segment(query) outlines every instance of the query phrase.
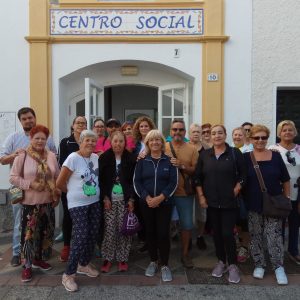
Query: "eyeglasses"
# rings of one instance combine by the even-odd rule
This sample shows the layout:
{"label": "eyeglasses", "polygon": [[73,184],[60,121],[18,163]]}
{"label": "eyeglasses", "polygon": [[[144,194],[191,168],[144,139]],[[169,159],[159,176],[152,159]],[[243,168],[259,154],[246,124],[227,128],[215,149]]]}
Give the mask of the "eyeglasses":
{"label": "eyeglasses", "polygon": [[244,129],[246,132],[250,132],[251,129],[248,128],[244,128]]}
{"label": "eyeglasses", "polygon": [[178,132],[182,132],[186,129],[182,128],[172,128],[172,131],[175,132],[180,131]]}
{"label": "eyeglasses", "polygon": [[76,125],[86,126],[87,123],[85,122],[75,122]]}
{"label": "eyeglasses", "polygon": [[202,131],[202,135],[206,134],[210,134],[210,130],[205,130],[207,131]]}
{"label": "eyeglasses", "polygon": [[295,157],[293,157],[290,151],[287,151],[286,154],[287,159],[288,163],[293,164],[291,165],[296,166],[296,162]]}
{"label": "eyeglasses", "polygon": [[263,140],[264,141],[268,139],[268,136],[253,136],[255,137],[250,137],[253,139],[257,141],[259,140]]}

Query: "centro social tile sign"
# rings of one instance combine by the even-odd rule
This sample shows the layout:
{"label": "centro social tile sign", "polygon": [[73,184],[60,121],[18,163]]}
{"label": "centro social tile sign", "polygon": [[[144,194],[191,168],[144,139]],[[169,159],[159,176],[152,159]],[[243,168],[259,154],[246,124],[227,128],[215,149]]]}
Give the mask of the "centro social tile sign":
{"label": "centro social tile sign", "polygon": [[74,9],[50,9],[50,35],[136,35],[140,36],[149,35],[161,35],[165,36],[172,35],[203,35],[203,9],[147,9],[143,10],[131,9]]}

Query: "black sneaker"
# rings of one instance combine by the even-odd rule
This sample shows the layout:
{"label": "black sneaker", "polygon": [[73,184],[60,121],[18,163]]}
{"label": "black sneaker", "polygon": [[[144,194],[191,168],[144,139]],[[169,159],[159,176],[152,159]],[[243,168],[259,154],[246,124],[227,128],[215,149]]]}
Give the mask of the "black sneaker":
{"label": "black sneaker", "polygon": [[197,245],[200,251],[201,250],[206,250],[207,248],[207,246],[205,240],[203,236],[199,237],[197,237]]}
{"label": "black sneaker", "polygon": [[20,265],[21,265],[21,263],[20,256],[13,256],[11,260],[11,266],[16,267]]}

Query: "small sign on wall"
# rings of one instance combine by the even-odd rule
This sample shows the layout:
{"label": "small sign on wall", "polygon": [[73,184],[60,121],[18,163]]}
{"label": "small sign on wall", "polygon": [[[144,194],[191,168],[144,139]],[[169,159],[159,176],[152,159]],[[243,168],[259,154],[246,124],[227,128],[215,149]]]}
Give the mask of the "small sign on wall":
{"label": "small sign on wall", "polygon": [[219,80],[219,76],[218,73],[208,73],[207,78],[208,81],[213,82],[217,81]]}
{"label": "small sign on wall", "polygon": [[0,145],[2,145],[8,135],[16,131],[16,113],[14,112],[0,112]]}

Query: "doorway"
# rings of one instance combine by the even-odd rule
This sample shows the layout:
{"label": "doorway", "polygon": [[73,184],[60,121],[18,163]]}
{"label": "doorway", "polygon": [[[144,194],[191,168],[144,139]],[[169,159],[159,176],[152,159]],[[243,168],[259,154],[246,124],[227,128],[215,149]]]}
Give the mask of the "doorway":
{"label": "doorway", "polygon": [[123,84],[104,87],[96,83],[91,78],[85,78],[85,93],[75,97],[70,101],[70,124],[76,115],[85,115],[88,122],[88,128],[91,128],[95,118],[100,117],[107,121],[111,117],[118,119],[122,123],[125,121],[134,121],[139,117],[145,115],[149,117],[153,120],[157,127],[165,136],[169,135],[171,121],[175,118],[184,120],[186,124],[189,124],[188,88],[187,84],[176,84],[158,87],[130,84]]}
{"label": "doorway", "polygon": [[139,85],[134,85],[117,85],[113,86],[105,87],[104,94],[104,117],[106,120],[112,117],[119,119],[122,123],[125,121],[134,121],[140,116],[145,115],[150,117],[154,121],[157,127],[158,101],[158,88],[149,86]]}
{"label": "doorway", "polygon": [[[294,121],[295,124],[298,132],[298,136],[295,138],[294,142],[298,144],[300,143],[300,138],[299,134],[300,128],[300,89],[298,88],[291,88],[293,87],[288,88],[284,87],[286,88],[278,88],[277,91],[277,101],[276,122],[276,126],[280,121],[285,120],[290,120]],[[277,137],[277,141],[278,143],[278,139]]]}

